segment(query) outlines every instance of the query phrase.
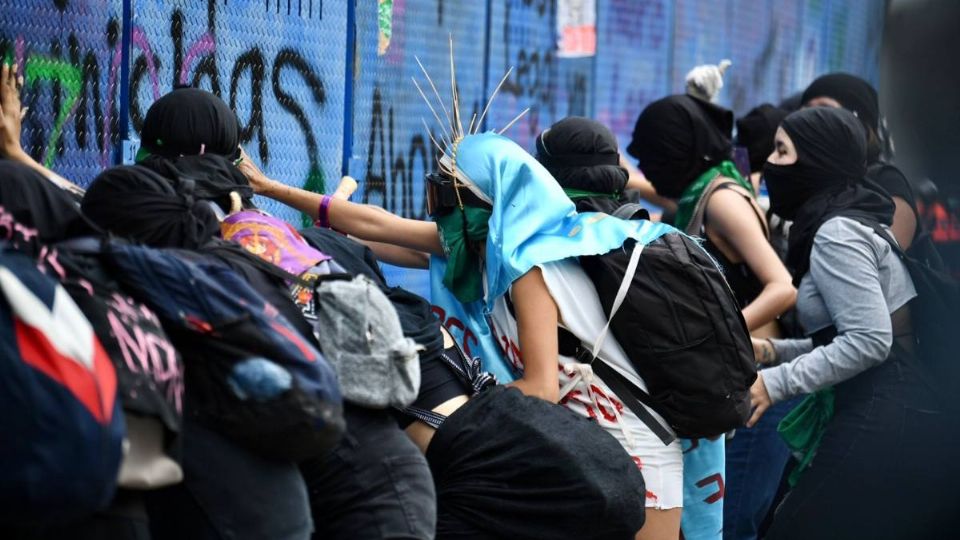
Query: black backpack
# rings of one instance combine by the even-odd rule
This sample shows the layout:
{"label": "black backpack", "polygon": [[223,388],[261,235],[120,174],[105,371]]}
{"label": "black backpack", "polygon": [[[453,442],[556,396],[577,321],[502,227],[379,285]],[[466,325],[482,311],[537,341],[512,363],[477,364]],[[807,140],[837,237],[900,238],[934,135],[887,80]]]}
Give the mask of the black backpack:
{"label": "black backpack", "polygon": [[947,274],[934,267],[930,260],[919,260],[910,253],[905,253],[891,235],[877,223],[865,220],[857,220],[873,229],[875,233],[886,241],[906,266],[918,296],[910,303],[912,326],[917,342],[921,366],[920,373],[946,410],[956,413],[960,411],[960,401],[956,398],[960,385],[960,358],[957,353],[957,340],[960,335],[960,283]]}
{"label": "black backpack", "polygon": [[[750,414],[749,390],[756,378],[756,367],[750,336],[736,300],[716,262],[693,238],[677,232],[666,234],[648,245],[638,246],[632,240],[604,255],[580,257],[580,264],[594,284],[605,312],[611,313],[610,328],[648,388],[648,393],[637,388],[613,370],[594,361],[594,370],[620,396],[625,385],[633,396],[659,413],[681,438],[713,437],[744,425]],[[664,430],[650,426],[665,442]],[[631,260],[639,248],[635,269],[631,268]],[[624,212],[631,216],[636,210],[628,207]],[[617,306],[618,292],[624,296]]]}

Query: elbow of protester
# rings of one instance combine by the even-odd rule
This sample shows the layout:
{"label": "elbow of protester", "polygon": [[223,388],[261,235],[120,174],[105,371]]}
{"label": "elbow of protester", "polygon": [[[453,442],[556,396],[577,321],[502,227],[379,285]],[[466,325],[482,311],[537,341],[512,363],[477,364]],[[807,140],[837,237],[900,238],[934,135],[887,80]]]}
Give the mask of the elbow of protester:
{"label": "elbow of protester", "polygon": [[797,290],[791,283],[773,282],[766,286],[775,302],[777,314],[780,315],[792,308],[795,304],[797,299]]}

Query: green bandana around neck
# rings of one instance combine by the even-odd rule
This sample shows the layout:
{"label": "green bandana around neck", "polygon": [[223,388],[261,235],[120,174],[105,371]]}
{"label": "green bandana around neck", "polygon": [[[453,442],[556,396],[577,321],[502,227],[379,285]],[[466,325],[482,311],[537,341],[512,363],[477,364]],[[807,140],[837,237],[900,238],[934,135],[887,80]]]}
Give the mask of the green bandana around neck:
{"label": "green bandana around neck", "polygon": [[755,196],[752,184],[743,177],[732,161],[727,160],[707,170],[685,189],[678,202],[678,206],[673,226],[680,230],[684,230],[692,218],[697,205],[704,191],[711,182],[719,176],[732,179]]}
{"label": "green bandana around neck", "polygon": [[444,286],[452,292],[460,302],[467,303],[482,299],[483,295],[482,267],[480,253],[470,248],[470,243],[485,242],[488,232],[488,223],[493,211],[486,209],[466,206],[462,209],[457,208],[445,215],[435,218],[447,258],[446,270],[443,279]]}

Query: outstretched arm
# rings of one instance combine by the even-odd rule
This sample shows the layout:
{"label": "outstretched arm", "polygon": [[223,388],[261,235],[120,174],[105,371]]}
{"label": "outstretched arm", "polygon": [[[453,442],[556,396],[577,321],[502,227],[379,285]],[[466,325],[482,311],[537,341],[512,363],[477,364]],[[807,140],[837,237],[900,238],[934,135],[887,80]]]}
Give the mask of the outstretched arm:
{"label": "outstretched arm", "polygon": [[21,146],[21,134],[22,120],[27,110],[21,107],[20,92],[23,82],[23,77],[18,75],[16,65],[3,64],[0,68],[0,157],[5,157],[13,161],[29,166],[54,183],[63,188],[80,195],[84,193],[83,189],[66,179],[58,175],[33,159]]}
{"label": "outstretched arm", "polygon": [[[432,222],[403,218],[376,206],[358,204],[339,198],[332,198],[328,200],[327,217],[331,226],[340,231],[363,240],[396,245],[415,250],[439,255],[443,255],[437,225]],[[319,216],[323,195],[287,185],[266,176],[244,153],[243,158],[238,167],[244,172],[255,192],[278,201],[307,214],[315,219]]]}

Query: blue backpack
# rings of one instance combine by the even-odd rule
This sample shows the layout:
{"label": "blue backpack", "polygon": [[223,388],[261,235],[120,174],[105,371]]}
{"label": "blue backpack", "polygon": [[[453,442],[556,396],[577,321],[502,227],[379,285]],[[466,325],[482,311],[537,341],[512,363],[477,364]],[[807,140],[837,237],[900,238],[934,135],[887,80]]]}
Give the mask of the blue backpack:
{"label": "blue backpack", "polygon": [[342,412],[342,399],[334,370],[319,351],[293,328],[286,319],[233,271],[215,259],[199,258],[192,252],[190,261],[173,250],[161,250],[109,241],[101,250],[107,265],[114,268],[114,275],[126,292],[152,309],[160,319],[170,339],[181,353],[185,369],[187,394],[184,412],[243,446],[270,458],[297,461],[329,451],[339,440],[345,428]]}
{"label": "blue backpack", "polygon": [[57,522],[80,518],[108,505],[113,496],[122,457],[122,443],[125,432],[114,367],[88,321],[64,289],[37,269],[36,262],[25,254],[0,248],[0,523]]}

